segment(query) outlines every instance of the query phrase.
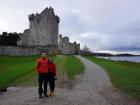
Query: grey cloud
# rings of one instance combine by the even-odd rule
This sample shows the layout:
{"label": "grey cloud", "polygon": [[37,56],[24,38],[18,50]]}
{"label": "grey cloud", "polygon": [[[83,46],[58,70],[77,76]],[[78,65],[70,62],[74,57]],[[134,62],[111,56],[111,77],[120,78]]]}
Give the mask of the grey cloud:
{"label": "grey cloud", "polygon": [[32,13],[40,12],[47,6],[52,6],[58,16],[60,16],[61,21],[60,22],[60,33],[64,34],[65,35],[70,36],[70,40],[72,41],[76,40],[81,43],[82,46],[86,45],[90,47],[92,51],[99,50],[97,51],[104,50],[111,50],[118,51],[122,50],[126,51],[131,50],[129,51],[135,50],[139,51],[140,45],[139,47],[140,33],[140,18],[139,9],[140,1],[138,0],[69,0],[71,1],[63,0],[54,0],[56,1],[50,0],[21,0],[23,1],[15,0],[10,1],[8,0],[1,0],[0,3],[0,24],[2,24],[0,27],[0,32],[1,32],[3,31],[1,30],[22,32],[24,29],[28,28],[29,23],[28,22],[28,15]]}

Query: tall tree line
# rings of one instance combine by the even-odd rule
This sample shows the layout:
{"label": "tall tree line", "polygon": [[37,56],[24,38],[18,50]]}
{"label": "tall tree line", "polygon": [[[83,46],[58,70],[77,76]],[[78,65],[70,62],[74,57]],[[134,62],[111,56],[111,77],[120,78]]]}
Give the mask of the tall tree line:
{"label": "tall tree line", "polygon": [[20,38],[20,34],[22,33],[19,33],[19,34],[15,32],[11,33],[3,32],[0,36],[0,45],[5,45],[16,46],[17,44],[17,42]]}

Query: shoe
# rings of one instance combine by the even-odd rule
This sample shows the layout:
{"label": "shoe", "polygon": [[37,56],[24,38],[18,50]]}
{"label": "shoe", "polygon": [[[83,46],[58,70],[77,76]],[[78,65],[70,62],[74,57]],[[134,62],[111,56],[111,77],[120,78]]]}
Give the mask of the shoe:
{"label": "shoe", "polygon": [[42,99],[42,95],[41,96],[40,94],[39,99]]}
{"label": "shoe", "polygon": [[54,96],[54,92],[52,92],[51,96]]}
{"label": "shoe", "polygon": [[51,90],[50,93],[47,95],[51,96],[52,94]]}
{"label": "shoe", "polygon": [[48,97],[48,95],[46,94],[43,95],[46,97]]}
{"label": "shoe", "polygon": [[52,91],[50,91],[49,96],[54,96],[54,92]]}

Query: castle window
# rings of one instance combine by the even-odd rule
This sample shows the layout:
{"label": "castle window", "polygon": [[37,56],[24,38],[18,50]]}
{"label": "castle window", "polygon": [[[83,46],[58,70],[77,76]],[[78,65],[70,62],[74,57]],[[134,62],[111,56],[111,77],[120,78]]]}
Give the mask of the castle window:
{"label": "castle window", "polygon": [[51,43],[54,43],[54,39],[52,37],[51,39]]}
{"label": "castle window", "polygon": [[37,23],[39,23],[39,19],[37,19]]}

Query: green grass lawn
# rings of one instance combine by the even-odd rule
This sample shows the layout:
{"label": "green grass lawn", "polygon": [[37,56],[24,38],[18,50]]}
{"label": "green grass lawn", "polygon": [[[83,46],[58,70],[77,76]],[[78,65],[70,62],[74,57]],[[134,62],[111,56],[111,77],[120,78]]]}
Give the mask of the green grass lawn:
{"label": "green grass lawn", "polygon": [[79,74],[81,74],[84,70],[85,68],[81,61],[77,58],[76,58],[73,56],[67,56],[66,59],[64,66],[64,70],[66,70],[68,78],[71,80],[74,80],[76,75]]}
{"label": "green grass lawn", "polygon": [[129,94],[133,96],[134,97],[136,97],[139,101],[140,99],[140,63],[137,63],[125,61],[117,61],[107,60],[99,58],[96,58],[92,56],[83,56],[85,57],[97,64],[104,68],[107,72],[111,79],[111,80],[115,87],[116,87],[121,90],[121,91]]}
{"label": "green grass lawn", "polygon": [[35,65],[35,61],[38,57],[39,56],[34,56],[20,57],[16,56],[18,57],[10,56],[0,56],[0,88],[6,87],[12,82],[18,78],[19,78],[24,75],[32,71],[33,71],[34,68],[33,68]]}
{"label": "green grass lawn", "polygon": [[[40,57],[38,56],[24,56],[20,57],[4,56],[0,56],[0,88],[1,88],[9,86],[9,84],[16,86],[33,86],[37,85],[37,75],[34,68],[35,68],[36,62],[36,60]],[[84,69],[84,67],[80,60],[73,56],[58,56],[56,57],[52,56],[48,56],[54,58],[54,62],[56,63],[57,68],[57,72],[58,76],[63,76],[63,73],[66,72],[68,77],[70,80],[74,80],[75,76],[78,74],[82,73]]]}

